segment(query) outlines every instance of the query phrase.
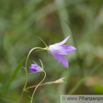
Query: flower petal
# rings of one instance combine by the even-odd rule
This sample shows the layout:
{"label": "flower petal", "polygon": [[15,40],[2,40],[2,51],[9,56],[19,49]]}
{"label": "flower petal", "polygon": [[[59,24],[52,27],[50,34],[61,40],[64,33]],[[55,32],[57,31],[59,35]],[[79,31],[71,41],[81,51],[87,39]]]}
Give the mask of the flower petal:
{"label": "flower petal", "polygon": [[59,54],[53,53],[52,53],[54,57],[59,61],[57,62],[61,62],[67,69],[69,67],[67,59],[63,56]]}
{"label": "flower petal", "polygon": [[61,45],[60,47],[59,45],[58,54],[65,55],[72,53],[77,50],[76,49],[76,48],[72,46],[68,45]]}
{"label": "flower petal", "polygon": [[54,53],[62,55],[66,55],[70,53],[72,53],[77,49],[75,47],[68,45],[50,45],[49,50]]}
{"label": "flower petal", "polygon": [[37,67],[37,65],[35,64],[31,64],[31,67]]}
{"label": "flower petal", "polygon": [[54,43],[57,45],[63,45],[65,43],[67,43],[65,42],[69,39],[70,35],[62,41],[58,43]]}
{"label": "flower petal", "polygon": [[30,71],[32,72],[36,72],[41,71],[37,68],[29,67]]}
{"label": "flower petal", "polygon": [[[30,66],[29,68],[31,72],[36,72],[40,71],[40,70],[36,64],[31,64],[31,68]],[[41,68],[40,65],[39,67]]]}

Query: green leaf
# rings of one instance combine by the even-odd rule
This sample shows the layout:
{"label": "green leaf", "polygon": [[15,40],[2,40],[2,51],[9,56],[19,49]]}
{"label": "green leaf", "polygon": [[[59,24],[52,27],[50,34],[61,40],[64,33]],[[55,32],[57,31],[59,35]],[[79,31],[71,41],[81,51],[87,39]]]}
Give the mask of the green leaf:
{"label": "green leaf", "polygon": [[9,79],[3,89],[1,95],[0,93],[0,97],[6,92],[12,81],[18,72],[20,67],[21,67],[22,63],[23,63],[24,59],[22,59],[17,66]]}
{"label": "green leaf", "polygon": [[47,45],[41,38],[37,36],[37,38],[41,40],[44,44],[47,48]]}
{"label": "green leaf", "polygon": [[79,86],[83,83],[85,79],[97,70],[103,63],[103,61],[102,61],[96,65],[88,74],[75,85],[68,94],[70,95],[74,93]]}
{"label": "green leaf", "polygon": [[0,58],[2,54],[3,45],[5,33],[5,30],[4,30],[0,38]]}

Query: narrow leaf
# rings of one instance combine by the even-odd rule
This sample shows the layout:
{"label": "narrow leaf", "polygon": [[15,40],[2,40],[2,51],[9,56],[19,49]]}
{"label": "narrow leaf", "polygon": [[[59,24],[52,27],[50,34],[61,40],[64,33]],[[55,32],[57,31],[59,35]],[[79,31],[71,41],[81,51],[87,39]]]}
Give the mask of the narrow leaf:
{"label": "narrow leaf", "polygon": [[47,45],[41,38],[37,36],[37,38],[41,40],[44,44],[47,48]]}
{"label": "narrow leaf", "polygon": [[91,71],[92,72],[90,72],[82,79],[74,86],[68,94],[70,95],[74,93],[79,86],[83,83],[85,79],[97,70],[103,63],[103,61],[102,61],[96,65]]}
{"label": "narrow leaf", "polygon": [[23,63],[24,59],[22,59],[17,66],[9,79],[3,89],[1,94],[0,95],[1,96],[6,92],[12,81],[18,72],[20,67],[21,67],[22,63]]}
{"label": "narrow leaf", "polygon": [[5,29],[1,35],[0,40],[0,58],[2,54],[3,45],[5,33]]}

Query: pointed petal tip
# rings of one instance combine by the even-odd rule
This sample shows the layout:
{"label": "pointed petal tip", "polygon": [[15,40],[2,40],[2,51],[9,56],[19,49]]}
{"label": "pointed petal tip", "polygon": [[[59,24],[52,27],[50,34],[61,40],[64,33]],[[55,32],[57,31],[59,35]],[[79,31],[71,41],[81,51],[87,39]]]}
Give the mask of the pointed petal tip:
{"label": "pointed petal tip", "polygon": [[62,41],[58,43],[54,43],[57,45],[64,45],[62,44],[67,43],[65,42],[69,39],[70,35],[67,37]]}
{"label": "pointed petal tip", "polygon": [[68,69],[69,67],[69,65],[63,65]]}
{"label": "pointed petal tip", "polygon": [[75,46],[74,49],[75,50],[76,50]]}
{"label": "pointed petal tip", "polygon": [[69,38],[71,36],[69,35],[67,38]]}

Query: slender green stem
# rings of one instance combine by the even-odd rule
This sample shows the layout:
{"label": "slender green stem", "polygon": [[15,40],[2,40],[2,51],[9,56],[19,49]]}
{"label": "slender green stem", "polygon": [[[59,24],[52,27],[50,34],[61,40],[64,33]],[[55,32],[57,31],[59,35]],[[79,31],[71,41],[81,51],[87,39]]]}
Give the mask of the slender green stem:
{"label": "slender green stem", "polygon": [[[84,72],[83,65],[82,67],[83,62],[80,56],[80,55],[76,41],[74,37],[74,34],[72,32],[72,36],[74,44],[76,48],[76,53],[78,62],[80,69],[81,78],[84,78]],[[86,90],[85,92],[85,88],[84,84],[82,84],[82,88],[81,89],[83,94],[85,94]]]}
{"label": "slender green stem", "polygon": [[26,91],[26,88],[28,80],[28,76],[27,65],[28,60],[30,55],[33,50],[40,49],[44,50],[44,48],[39,47],[35,47],[31,49],[28,54],[26,60],[25,65],[26,77],[26,81],[22,91],[20,102],[21,103],[23,95],[23,92]]}
{"label": "slender green stem", "polygon": [[26,81],[24,87],[24,91],[25,89],[27,84],[28,78],[28,74],[27,67],[27,63],[30,55],[33,50],[38,49],[44,49],[40,47],[34,47],[36,48],[32,48],[29,52],[27,56],[25,65],[26,77]]}
{"label": "slender green stem", "polygon": [[[57,84],[64,83],[63,79],[65,78],[63,77],[54,81],[48,82],[43,83],[38,86],[41,86],[51,84]],[[32,85],[34,86],[27,87],[26,90],[29,89],[36,87],[38,85]],[[65,81],[65,83],[66,83],[66,82]]]}
{"label": "slender green stem", "polygon": [[33,99],[33,97],[37,89],[44,80],[46,77],[46,73],[47,72],[43,71],[44,75],[44,77],[40,83],[36,86],[34,90],[31,98],[31,102],[29,103],[32,103]]}
{"label": "slender green stem", "polygon": [[[53,82],[49,82],[43,83],[38,86],[41,86],[51,84],[58,84],[60,83],[56,83],[54,80]],[[36,87],[38,85],[32,85],[34,86],[27,87],[26,90]]]}

